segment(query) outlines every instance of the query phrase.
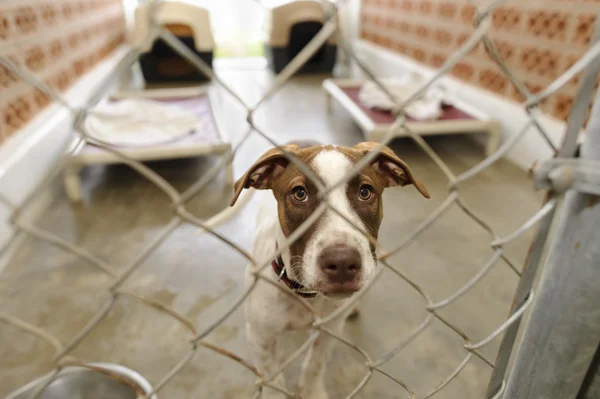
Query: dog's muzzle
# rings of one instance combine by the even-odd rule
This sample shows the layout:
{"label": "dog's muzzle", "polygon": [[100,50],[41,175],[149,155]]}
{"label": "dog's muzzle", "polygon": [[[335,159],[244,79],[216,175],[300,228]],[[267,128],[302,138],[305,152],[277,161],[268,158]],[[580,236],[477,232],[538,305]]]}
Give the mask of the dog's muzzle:
{"label": "dog's muzzle", "polygon": [[319,269],[322,271],[325,281],[323,288],[324,293],[337,294],[350,294],[360,290],[360,278],[362,267],[362,259],[358,250],[346,244],[338,244],[323,249],[317,260]]}

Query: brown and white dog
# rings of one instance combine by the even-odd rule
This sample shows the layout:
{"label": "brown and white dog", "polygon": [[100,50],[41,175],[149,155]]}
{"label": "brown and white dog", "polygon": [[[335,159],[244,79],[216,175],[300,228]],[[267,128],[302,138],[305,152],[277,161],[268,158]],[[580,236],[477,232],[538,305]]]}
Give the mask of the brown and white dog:
{"label": "brown and white dog", "polygon": [[[279,257],[275,259],[275,251],[309,216],[320,203],[315,185],[275,147],[263,154],[235,184],[232,206],[244,188],[273,191],[266,194],[258,215],[258,223],[252,253],[256,262],[272,261],[272,266],[263,270],[263,275],[309,301],[322,318],[342,306],[373,277],[377,264],[375,250],[367,238],[347,221],[376,238],[383,215],[382,193],[385,188],[412,184],[425,197],[430,198],[426,188],[416,180],[407,164],[395,155],[391,149],[385,147],[374,161],[348,182],[330,191],[326,198],[347,220],[328,208],[312,226]],[[246,328],[247,341],[259,371],[267,378],[278,372],[283,360],[277,344],[278,338],[284,330],[309,328],[313,321],[311,313],[297,301],[270,284],[260,281],[245,302]],[[283,149],[295,156],[309,167],[326,187],[338,182],[362,158],[376,147],[378,143],[362,143],[350,148],[309,142],[285,145]],[[328,360],[333,339],[323,334],[314,341],[306,356],[299,384],[301,398],[307,399],[328,399],[324,381],[325,364]],[[334,320],[326,326],[340,333],[348,314]],[[282,393],[266,388],[263,397],[283,398]],[[285,382],[281,373],[273,382],[284,387]],[[249,267],[246,276],[247,287],[253,280]]]}

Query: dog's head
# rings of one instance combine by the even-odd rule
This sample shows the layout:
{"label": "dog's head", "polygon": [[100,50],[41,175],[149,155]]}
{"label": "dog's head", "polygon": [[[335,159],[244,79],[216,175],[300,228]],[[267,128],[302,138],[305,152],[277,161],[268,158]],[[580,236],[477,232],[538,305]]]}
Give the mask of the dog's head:
{"label": "dog's head", "polygon": [[[373,275],[376,265],[375,248],[361,232],[367,232],[376,239],[383,214],[382,194],[384,189],[393,186],[413,185],[424,197],[430,198],[426,188],[416,180],[407,164],[395,155],[391,149],[385,147],[375,159],[348,182],[337,187],[328,193],[327,199],[344,217],[328,208],[313,225],[297,240],[290,247],[291,264],[287,270],[289,277],[298,281],[308,288],[333,298],[347,297],[360,290]],[[317,207],[320,202],[315,184],[291,162],[286,158],[281,150],[275,148],[264,153],[234,185],[235,192],[231,205],[233,205],[244,188],[271,189],[277,201],[280,226],[286,237],[302,224]],[[307,165],[325,186],[331,186],[341,179],[362,158],[376,147],[378,143],[362,143],[354,147],[320,146],[301,147],[294,144],[282,146],[284,150],[292,154]],[[355,228],[348,221],[352,222],[360,231]]]}

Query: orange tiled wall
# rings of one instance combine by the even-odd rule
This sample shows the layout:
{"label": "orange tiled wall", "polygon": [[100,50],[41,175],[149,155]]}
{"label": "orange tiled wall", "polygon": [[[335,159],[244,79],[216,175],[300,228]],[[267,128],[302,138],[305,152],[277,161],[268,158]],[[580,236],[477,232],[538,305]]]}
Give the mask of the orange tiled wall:
{"label": "orange tiled wall", "polygon": [[[489,35],[513,72],[531,91],[536,92],[545,87],[576,61],[584,52],[591,40],[596,16],[600,10],[600,0],[512,0],[504,3],[494,11],[492,28]],[[362,0],[361,11],[361,37],[369,41],[433,67],[439,67],[467,39],[474,29],[472,23],[476,9],[465,0]],[[521,101],[522,99],[486,53],[483,44],[479,46],[455,67],[452,73],[455,77],[501,95]],[[542,106],[543,111],[566,120],[576,91],[577,77]]]}
{"label": "orange tiled wall", "polygon": [[[7,56],[34,72],[48,84],[61,91],[65,91],[93,66],[113,51],[124,39],[124,15],[121,0],[0,0],[0,55]],[[0,65],[0,145],[35,115],[49,104],[51,100],[39,90],[34,89]]]}

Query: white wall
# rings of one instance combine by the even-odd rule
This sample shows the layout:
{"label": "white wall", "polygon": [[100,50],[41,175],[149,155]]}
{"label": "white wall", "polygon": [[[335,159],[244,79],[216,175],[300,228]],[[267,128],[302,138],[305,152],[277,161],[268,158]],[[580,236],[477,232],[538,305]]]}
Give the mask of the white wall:
{"label": "white wall", "polygon": [[216,43],[222,46],[233,46],[239,44],[255,42],[260,40],[260,30],[264,16],[264,12],[261,6],[256,1],[222,0],[194,0],[193,4],[206,8],[210,14],[211,22]]}
{"label": "white wall", "polygon": [[[64,108],[54,104],[42,112],[0,146],[0,195],[17,205],[22,202],[30,191],[34,188],[70,142],[72,137],[72,115]],[[125,54],[126,50],[123,46],[111,56],[97,65],[65,93],[65,97],[70,104],[79,105],[86,103],[101,81],[112,72],[114,67]],[[0,250],[2,250],[8,241],[13,235],[13,230],[8,221],[11,212],[0,202]],[[29,216],[34,217],[36,212],[43,209],[48,197],[43,195],[36,199],[33,210]]]}
{"label": "white wall", "polygon": [[353,40],[358,38],[360,33],[359,29],[360,25],[360,8],[361,4],[360,0],[346,0],[345,5],[341,8],[340,23],[343,30],[344,37],[349,40]]}

